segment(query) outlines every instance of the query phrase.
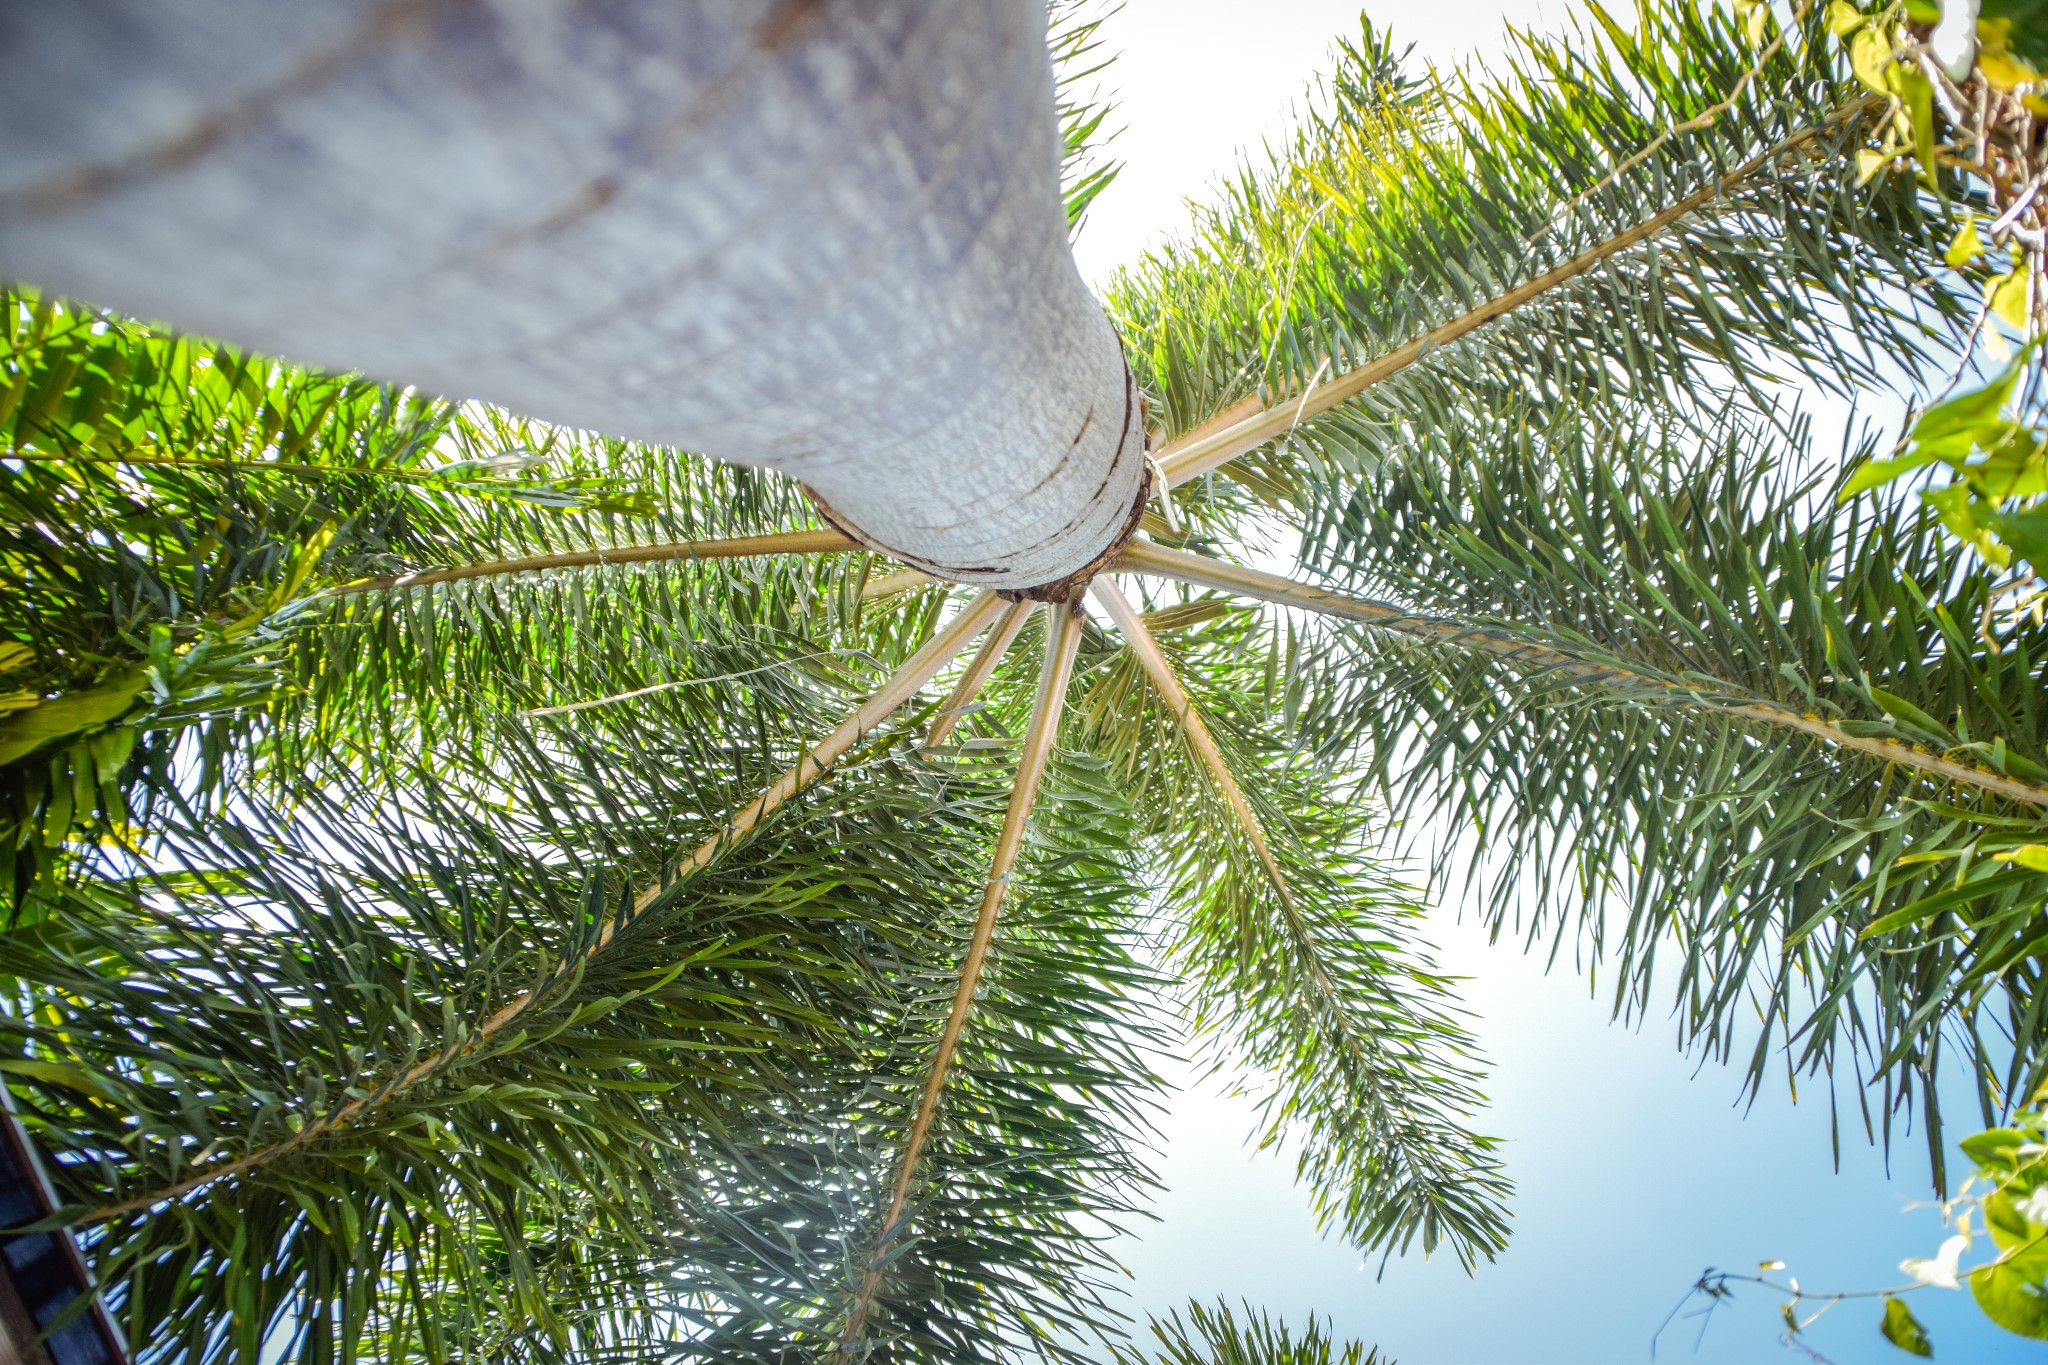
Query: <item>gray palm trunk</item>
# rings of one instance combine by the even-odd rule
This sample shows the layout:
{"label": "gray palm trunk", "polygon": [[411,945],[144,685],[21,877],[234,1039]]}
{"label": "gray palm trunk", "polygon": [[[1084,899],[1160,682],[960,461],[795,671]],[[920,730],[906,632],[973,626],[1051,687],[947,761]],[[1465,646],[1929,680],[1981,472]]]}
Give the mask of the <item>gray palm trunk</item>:
{"label": "gray palm trunk", "polygon": [[309,7],[251,0],[30,0],[0,8],[0,273],[301,362],[353,370],[565,424],[784,471],[806,482],[828,520],[870,545],[944,578],[1011,590],[1057,582],[1098,565],[1133,526],[1147,481],[1140,407],[1113,328],[1073,267],[1061,207],[1053,88],[1039,0],[740,0],[594,6],[559,0],[341,0]]}

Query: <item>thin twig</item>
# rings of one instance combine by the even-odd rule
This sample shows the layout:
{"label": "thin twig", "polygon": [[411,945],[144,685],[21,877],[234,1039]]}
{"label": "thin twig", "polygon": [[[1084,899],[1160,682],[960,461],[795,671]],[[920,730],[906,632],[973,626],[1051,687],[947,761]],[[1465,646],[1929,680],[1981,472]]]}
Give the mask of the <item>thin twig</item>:
{"label": "thin twig", "polygon": [[1965,125],[1960,101],[1965,97],[1962,90],[1953,83],[1938,62],[1934,60],[1931,48],[1923,44],[1913,44],[1905,51],[1928,80],[1943,114],[1954,127],[1961,128]]}
{"label": "thin twig", "polygon": [[2034,205],[2034,196],[2048,185],[2048,166],[2044,166],[2016,192],[2014,203],[1998,218],[1991,223],[1986,235],[1994,238],[2015,226],[2020,218]]}
{"label": "thin twig", "polygon": [[[1695,1295],[1704,1295],[1709,1301],[1709,1311],[1716,1302],[1732,1298],[1731,1283],[1755,1284],[1786,1296],[1792,1305],[1812,1300],[1823,1306],[1797,1326],[1802,1331],[1834,1306],[1844,1301],[1896,1297],[1930,1287],[1923,1281],[1877,1289],[1821,1293],[1801,1288],[1795,1279],[1784,1285],[1770,1280],[1761,1275],[1720,1271],[1709,1267],[1671,1310],[1650,1339],[1650,1356],[1654,1362],[1658,1339]],[[1967,1281],[2005,1265],[2034,1249],[2048,1236],[2048,1232],[2001,1251],[1994,1259],[1957,1273],[1958,1281]]]}

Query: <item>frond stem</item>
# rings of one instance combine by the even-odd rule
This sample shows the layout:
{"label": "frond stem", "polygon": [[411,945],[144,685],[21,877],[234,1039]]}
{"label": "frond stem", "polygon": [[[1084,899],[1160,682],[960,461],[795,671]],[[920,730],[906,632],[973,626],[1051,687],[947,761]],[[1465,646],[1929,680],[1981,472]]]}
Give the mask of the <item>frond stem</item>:
{"label": "frond stem", "polygon": [[[1287,921],[1293,930],[1295,951],[1305,967],[1330,1028],[1362,1078],[1375,1078],[1385,1067],[1376,1066],[1313,939],[1290,884],[1279,865],[1262,824],[1203,719],[1142,617],[1107,577],[1097,577],[1089,587],[1136,654],[1156,690],[1182,724],[1185,735],[1234,816],[1274,888]],[[1429,1166],[1428,1154],[1418,1154],[1411,1143],[1397,1137],[1396,1144],[1411,1167]]]}
{"label": "frond stem", "polygon": [[967,670],[941,705],[924,742],[925,749],[935,748],[944,742],[1007,652],[1037,605],[1036,601],[1024,600],[1011,605],[992,630]]}
{"label": "frond stem", "polygon": [[[1134,540],[1112,568],[1166,576],[1188,583],[1360,622],[1426,642],[1474,650],[1535,671],[1553,672],[1574,683],[1618,685],[1659,692],[1666,701],[1808,735],[1832,746],[1863,753],[1958,784],[2037,807],[2048,807],[2048,787],[1920,749],[1903,741],[1854,735],[1836,723],[1774,702],[1716,702],[1696,688],[1652,673],[1582,659],[1551,646],[1529,643],[1497,628],[1410,612],[1393,605],[1360,598],[1197,555]],[[1730,694],[1747,690],[1731,684],[1722,684]]]}
{"label": "frond stem", "polygon": [[856,1292],[835,1359],[845,1365],[862,1335],[882,1278],[881,1262],[889,1245],[907,1230],[905,1215],[916,1173],[957,1046],[969,1017],[996,924],[1056,735],[1082,632],[1079,601],[1052,613],[1039,683],[1012,790],[994,852],[977,919],[960,970],[954,998],[920,1095],[876,1246]]}
{"label": "frond stem", "polygon": [[1103,607],[1138,658],[1152,684],[1181,725],[1190,746],[1205,767],[1245,835],[1278,895],[1291,911],[1294,903],[1291,887],[1277,863],[1263,826],[1208,728],[1149,628],[1121,591],[1107,577],[1098,577],[1090,583],[1090,592]]}
{"label": "frond stem", "polygon": [[1766,165],[1824,135],[1879,101],[1873,97],[1851,104],[1821,122],[1799,130],[1726,175],[1689,194],[1663,210],[1515,288],[1414,339],[1303,393],[1298,399],[1285,399],[1206,438],[1186,444],[1160,460],[1170,483],[1178,486],[1292,431],[1298,424],[1336,407],[1421,360],[1424,356],[1516,311],[1679,222],[1728,193]]}
{"label": "frond stem", "polygon": [[331,588],[324,596],[338,598],[486,577],[602,565],[671,560],[705,560],[770,555],[836,553],[866,548],[845,534],[829,528],[751,536],[596,549],[473,564],[356,581]]}
{"label": "frond stem", "polygon": [[920,570],[907,568],[869,580],[862,588],[860,595],[862,601],[873,601],[901,594],[937,582],[933,576]]}
{"label": "frond stem", "polygon": [[395,1095],[433,1077],[451,1063],[478,1050],[528,1012],[549,1002],[675,883],[711,865],[761,824],[776,808],[829,773],[831,765],[912,696],[986,627],[1002,603],[996,592],[984,591],[969,603],[829,735],[797,760],[777,781],[732,816],[718,833],[707,839],[664,876],[636,893],[629,909],[608,920],[588,947],[556,964],[545,983],[524,992],[427,1059],[402,1072],[374,1090],[309,1123],[292,1136],[205,1169],[151,1193],[87,1211],[77,1222],[82,1227],[132,1215],[232,1176],[245,1174],[346,1126]]}

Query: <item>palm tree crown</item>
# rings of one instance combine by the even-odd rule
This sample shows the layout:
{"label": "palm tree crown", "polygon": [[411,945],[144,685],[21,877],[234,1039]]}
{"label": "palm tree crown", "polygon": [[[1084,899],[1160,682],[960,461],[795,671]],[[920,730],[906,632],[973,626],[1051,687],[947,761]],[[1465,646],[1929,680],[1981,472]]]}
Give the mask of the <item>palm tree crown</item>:
{"label": "palm tree crown", "polygon": [[[1620,1013],[1675,1003],[1685,1045],[1841,1085],[1872,1133],[1918,1107],[1939,1166],[1938,1067],[1965,1065],[1992,1111],[2039,1088],[2048,752],[2035,615],[2007,610],[2013,584],[1905,499],[1835,497],[1847,469],[1785,395],[1931,376],[1969,327],[1975,279],[1942,263],[1967,185],[1857,176],[1855,155],[1893,119],[1811,18],[1763,43],[1718,10],[1646,0],[1634,22],[1536,41],[1491,82],[1418,75],[1369,23],[1337,54],[1295,136],[1105,292],[1152,448],[1081,555],[1026,583],[887,548],[790,476],[282,363],[22,287],[6,295],[0,526],[15,591],[0,604],[0,809],[13,863],[4,1070],[24,1129],[50,1158],[61,1207],[140,1358],[735,1360],[1080,1359],[1094,1336],[1129,1360],[1101,1241],[1144,1204],[1156,1058],[1183,1045],[1261,1100],[1266,1140],[1291,1144],[1321,1218],[1366,1252],[1446,1249],[1468,1267],[1507,1245],[1509,1186],[1494,1139],[1470,1127],[1484,1076],[1455,993],[1417,936],[1431,887],[1404,880],[1390,834],[1424,819],[1476,859],[1491,927],[1607,967]],[[1221,1308],[1155,1327],[1164,1359],[1371,1359]],[[1070,227],[1109,174],[1081,157],[1102,113],[1060,104]],[[1069,80],[1096,60],[1092,28],[1056,13],[1051,49]]]}

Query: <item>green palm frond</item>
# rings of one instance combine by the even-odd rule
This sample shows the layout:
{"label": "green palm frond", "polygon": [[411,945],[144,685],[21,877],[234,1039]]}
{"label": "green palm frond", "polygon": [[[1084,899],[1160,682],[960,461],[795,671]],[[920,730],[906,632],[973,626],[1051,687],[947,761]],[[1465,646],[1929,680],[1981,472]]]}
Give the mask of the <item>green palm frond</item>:
{"label": "green palm frond", "polygon": [[[505,792],[424,773],[395,808],[388,791],[327,792],[274,816],[238,795],[234,841],[212,825],[167,830],[146,872],[68,895],[60,911],[6,939],[14,1078],[142,1358],[255,1358],[266,1335],[299,1331],[305,1359],[373,1334],[391,1359],[463,1354],[495,1335],[537,1359],[582,1359],[579,1342],[638,1339],[754,1313],[772,1295],[738,1292],[774,1261],[743,1245],[721,1283],[712,1230],[747,1226],[749,1192],[781,1188],[796,1153],[833,1151],[843,1207],[811,1231],[852,1265],[872,1234],[858,1152],[879,1162],[922,1065],[918,1003],[952,973],[961,888],[979,883],[990,776],[940,776],[887,745],[714,868],[673,886],[510,1028],[467,1047],[467,1023],[546,977],[673,853],[672,797],[702,786],[696,764],[658,761],[721,748],[697,733],[642,725],[653,732],[638,766],[594,743],[531,744]],[[1143,1168],[1112,1122],[1155,1083],[1142,1061],[1144,976],[1115,946],[1136,888],[1116,860],[1068,856],[1038,876],[963,1060],[961,1127],[940,1129],[938,1160],[955,1164],[919,1213],[929,1229],[907,1262],[953,1287],[942,1331],[1014,1333],[1043,1320],[1082,1325],[1101,1317],[1093,1243],[1068,1224],[1123,1209]],[[272,1154],[231,1176],[165,1199],[195,1169],[250,1150]],[[368,1098],[350,1122],[294,1144],[320,1114]],[[1021,1230],[1010,1240],[967,1236],[963,1229],[998,1212]],[[1074,849],[1102,846],[1092,826],[1068,835]],[[784,1304],[778,1330],[804,1325]]]}
{"label": "green palm frond", "polygon": [[1104,128],[1114,107],[1082,88],[1110,67],[1115,55],[1105,52],[1099,30],[1107,15],[1073,0],[1056,0],[1049,6],[1048,39],[1056,81],[1057,115],[1063,152],[1061,186],[1069,235],[1078,235],[1092,201],[1113,183],[1121,167],[1103,156],[1104,145],[1115,137],[1115,129]]}
{"label": "green palm frond", "polygon": [[1303,742],[1365,756],[1402,815],[1439,811],[1475,834],[1491,863],[1490,914],[1558,952],[1573,937],[1616,960],[1616,1009],[1645,1009],[1656,964],[1681,1004],[1681,1040],[1749,1057],[1753,1082],[1772,1066],[1880,1077],[1883,1121],[1923,1091],[1942,1051],[1966,1055],[1991,1110],[2042,1079],[2034,916],[2048,887],[2033,869],[2048,775],[2037,695],[2039,641],[2024,627],[1985,643],[1996,590],[1902,510],[1833,513],[1797,422],[1765,395],[1786,377],[1841,392],[1913,375],[1953,345],[1971,284],[1942,265],[1950,201],[1893,180],[1859,188],[1853,153],[1884,110],[1814,26],[1758,47],[1718,7],[1643,3],[1626,29],[1601,14],[1571,42],[1522,38],[1518,57],[1483,78],[1413,80],[1369,26],[1288,143],[1197,216],[1193,237],[1120,277],[1114,301],[1168,433],[1182,432],[1252,394],[1248,415],[1167,448],[1174,482],[1242,456],[1181,496],[1199,544],[1235,554],[1300,527],[1304,562],[1331,587],[1377,600],[1378,628],[1319,634],[1265,657],[1303,691]]}
{"label": "green palm frond", "polygon": [[[831,1339],[852,1297],[875,1297],[874,1351],[985,1351],[1109,1328],[1075,1210],[1127,1208],[1143,1170],[1070,1088],[1102,1089],[1057,1018],[1076,1009],[1140,1089],[1147,1010],[1107,953],[1140,870],[1185,896],[1214,878],[1140,853],[1171,834],[1156,806],[1141,832],[1080,750],[1059,760],[1046,828],[1083,827],[1040,877],[1062,887],[1059,916],[1027,897],[997,947],[916,1181],[915,1236],[889,1246],[885,1276],[863,1289],[878,1228],[873,1186],[901,1139],[877,1103],[916,1077],[921,994],[952,962],[859,957],[894,1032],[857,1081],[772,1068],[730,1094],[735,1110],[603,1111],[646,1148],[609,1194],[592,1184],[620,1154],[571,1145],[519,1182],[469,1169],[464,1124],[540,1123],[573,1056],[619,1058],[687,1026],[658,1010],[622,1013],[594,1038],[553,1023],[616,973],[687,971],[700,950],[660,939],[667,904],[710,894],[723,862],[626,916],[621,902],[690,846],[724,849],[726,822],[933,630],[945,593],[864,603],[867,555],[605,562],[458,578],[434,569],[808,525],[793,489],[684,458],[541,431],[486,409],[426,408],[400,456],[375,455],[375,414],[411,412],[411,396],[266,364],[265,408],[239,389],[207,407],[212,371],[239,358],[114,319],[105,332],[139,355],[174,349],[188,368],[149,403],[196,413],[179,461],[24,460],[32,475],[114,479],[178,545],[192,506],[250,529],[232,564],[113,554],[89,591],[59,577],[25,623],[110,621],[131,580],[156,593],[167,628],[201,633],[227,613],[174,575],[239,583],[251,696],[211,716],[199,755],[173,762],[177,713],[143,706],[121,720],[165,748],[158,770],[107,765],[158,802],[101,851],[74,839],[66,877],[47,887],[10,967],[25,1021],[49,998],[76,1038],[84,1018],[139,1015],[123,988],[155,993],[176,1036],[54,1061],[31,1026],[20,1044],[30,1064],[124,1075],[170,1055],[178,1107],[204,1091],[196,1125],[146,1085],[112,1106],[169,1145],[100,1148],[83,1227],[125,1313],[154,1339],[231,1354],[277,1332],[303,1330],[308,1353],[376,1339],[396,1357],[457,1340],[511,1351],[628,1353],[650,1333],[680,1332],[742,1357],[765,1341]],[[1226,841],[1202,852],[1228,904],[1189,906],[1183,966],[1214,978],[1190,999],[1248,1084],[1301,1049],[1355,1034],[1344,1084],[1326,1101],[1304,1056],[1273,1094],[1301,1109],[1287,1130],[1342,1142],[1303,1155],[1323,1207],[1368,1246],[1448,1239],[1467,1257],[1499,1245],[1498,1174],[1455,1124],[1470,1076],[1438,982],[1389,943],[1413,911],[1363,863],[1357,823],[1286,835],[1290,873],[1308,896],[1276,939],[1261,924],[1279,905]],[[408,474],[484,450],[541,448],[569,479],[600,469],[661,494],[652,512],[549,505]],[[1023,672],[1001,668],[938,761],[966,778],[910,781],[938,806],[986,819],[987,800],[945,803],[1024,727]],[[219,1033],[257,1020],[296,1041],[196,1081],[185,1074]],[[339,389],[359,404],[279,460],[263,423]],[[1058,962],[1029,968],[1065,1005],[1027,993],[1010,1019],[1005,972],[1045,933]],[[189,934],[223,934],[248,950],[219,964],[243,1005],[230,1010]],[[798,1257],[752,1218],[802,1205],[813,1222]],[[985,1250],[970,1232],[1000,1208],[1036,1231]],[[625,1210],[644,1194],[687,1230],[652,1241]],[[853,970],[805,932],[783,945],[836,982]],[[853,1026],[828,995],[775,1035]],[[630,1071],[629,1097],[685,1084],[659,1067]],[[1086,1011],[1086,969],[1099,959],[1116,1002]],[[868,786],[815,802],[883,817]],[[991,1290],[985,1257],[1037,1247]],[[798,1188],[830,1151],[836,1173],[807,1205]],[[39,1138],[82,1120],[43,1101]],[[338,1218],[377,1230],[321,1251]],[[237,1239],[272,1269],[229,1274]],[[839,766],[859,773],[891,744],[874,739]],[[355,995],[384,1004],[374,1019],[334,1007]],[[45,343],[20,354],[45,370],[63,359]],[[693,912],[676,928],[712,934],[721,919]],[[1290,1012],[1306,1000],[1322,1021],[1300,1034]],[[319,1211],[279,1203],[310,1181]]]}
{"label": "green palm frond", "polygon": [[1179,1309],[1163,1320],[1155,1318],[1149,1323],[1158,1347],[1142,1352],[1134,1347],[1118,1346],[1113,1357],[1117,1365],[1394,1365],[1374,1348],[1337,1339],[1313,1316],[1298,1335],[1269,1315],[1246,1306],[1242,1321],[1225,1300],[1211,1307],[1198,1301],[1190,1301],[1185,1321]]}
{"label": "green palm frond", "polygon": [[1206,616],[1200,602],[1157,610],[1152,619],[1185,627],[1167,632],[1161,644],[1266,838],[1256,847],[1158,689],[1130,652],[1104,657],[1077,705],[1087,722],[1084,745],[1110,756],[1147,827],[1173,964],[1211,1067],[1260,1100],[1269,1141],[1292,1141],[1321,1218],[1363,1250],[1449,1245],[1467,1266],[1505,1246],[1507,1184],[1492,1140],[1467,1129],[1479,1078],[1475,1049],[1447,981],[1414,944],[1423,906],[1378,866],[1376,813],[1327,768],[1274,741],[1281,715],[1262,651],[1245,645],[1268,628],[1240,613]]}
{"label": "green palm frond", "polygon": [[[12,587],[0,615],[7,693],[0,718],[0,822],[12,860],[9,895],[19,918],[36,883],[67,862],[70,846],[115,837],[190,779],[206,788],[228,764],[250,762],[254,735],[279,728],[306,742],[301,715],[308,703],[334,717],[375,718],[387,678],[351,695],[351,674],[315,657],[335,636],[295,649],[294,626],[351,612],[392,638],[390,624],[364,605],[321,606],[324,590],[353,579],[462,562],[804,525],[800,492],[746,471],[539,426],[487,409],[459,408],[349,376],[325,376],[44,298],[0,292],[0,317],[7,329],[0,418],[8,459],[0,474],[0,544]],[[196,736],[197,755],[174,765],[180,735]]]}
{"label": "green palm frond", "polygon": [[2048,880],[2010,855],[2048,832],[2041,801],[2000,795],[2048,788],[2048,716],[2040,703],[2040,627],[2021,622],[1989,649],[1976,634],[1997,585],[1923,512],[1899,503],[1836,506],[1803,444],[1780,449],[1782,422],[1736,417],[1710,445],[1633,414],[1442,423],[1404,459],[1319,504],[1303,551],[1333,587],[1378,598],[1444,630],[1348,629],[1323,637],[1302,729],[1334,753],[1364,742],[1401,811],[1435,810],[1476,834],[1493,863],[1490,916],[1558,949],[1574,936],[1615,964],[1616,1009],[1643,1011],[1662,990],[1676,991],[1683,1038],[1722,1056],[1747,1045],[1753,1083],[1782,1043],[1797,1071],[1833,1074],[1851,1061],[1884,1079],[1888,1104],[1916,1094],[1936,1064],[1945,1025],[1996,1103],[2031,1091],[2042,1079],[2035,920]]}
{"label": "green palm frond", "polygon": [[[1853,152],[1867,122],[1883,114],[1827,44],[1793,34],[1721,115],[1582,194],[1667,131],[1726,101],[1759,56],[1721,7],[1655,1],[1639,6],[1632,32],[1607,21],[1563,41],[1521,37],[1518,55],[1482,78],[1405,79],[1393,71],[1386,39],[1368,26],[1270,164],[1244,169],[1216,207],[1198,213],[1191,236],[1119,276],[1110,299],[1166,431],[1179,434],[1248,393],[1259,395],[1271,418],[1222,454],[1280,444],[1231,467],[1241,491],[1213,485],[1183,498],[1198,515],[1208,499],[1283,501],[1294,484],[1358,471],[1323,450],[1329,439],[1395,444],[1496,394],[1556,407],[1613,398],[1685,413],[1714,412],[1719,393],[1756,395],[1770,379],[1795,376],[1831,389],[1889,380],[1940,352],[1972,310],[1960,280],[1939,267],[1947,212],[1900,185],[1856,186]],[[1173,473],[1176,481],[1213,464],[1213,455]]]}
{"label": "green palm frond", "polygon": [[[274,746],[300,761],[375,761],[374,755],[395,749],[446,748],[486,758],[502,725],[630,729],[641,703],[716,721],[734,708],[760,716],[767,725],[748,754],[730,756],[772,772],[787,717],[806,715],[796,694],[820,688],[858,687],[914,648],[945,602],[936,594],[864,611],[858,597],[865,555],[608,565],[412,588],[311,605],[289,636],[292,691],[275,706]],[[859,617],[859,631],[838,630]]]}

